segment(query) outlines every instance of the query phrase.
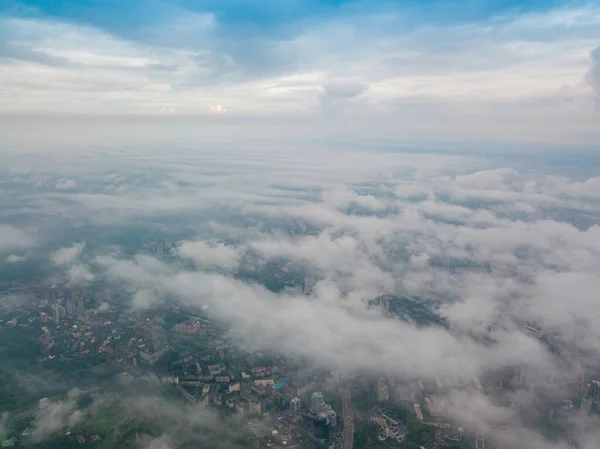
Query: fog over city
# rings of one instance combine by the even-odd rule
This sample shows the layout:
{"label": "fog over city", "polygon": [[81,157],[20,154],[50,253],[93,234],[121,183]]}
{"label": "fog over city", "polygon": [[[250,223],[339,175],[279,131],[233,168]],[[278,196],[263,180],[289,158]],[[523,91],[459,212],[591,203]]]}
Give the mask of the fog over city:
{"label": "fog over city", "polygon": [[9,0],[0,7],[0,259],[0,446],[5,447],[271,448],[596,449],[600,447],[600,125],[600,5],[596,2],[458,2],[319,1],[222,1],[164,0],[116,2]]}
{"label": "fog over city", "polygon": [[[451,406],[451,416],[465,427],[475,429],[500,423],[510,426],[504,438],[518,438],[520,448],[570,447],[566,442],[551,442],[523,426],[514,408],[494,404],[476,388],[467,392],[452,387],[504,368],[526,369],[544,382],[549,375],[564,381],[574,378],[600,355],[599,308],[595,305],[600,289],[600,228],[597,224],[600,211],[600,177],[588,177],[586,167],[570,161],[558,168],[546,162],[545,154],[534,150],[524,156],[534,168],[520,171],[510,157],[472,153],[340,148],[294,142],[282,149],[277,142],[249,143],[238,149],[222,143],[193,146],[175,140],[111,150],[90,148],[80,153],[67,146],[61,151],[11,154],[12,165],[2,173],[3,206],[2,249],[5,265],[46,260],[53,275],[77,284],[101,280],[132,291],[130,310],[151,308],[173,296],[198,309],[208,304],[211,316],[230,324],[229,337],[247,350],[276,352],[305,358],[316,365],[352,375],[390,373],[406,380],[438,377],[449,386],[437,399]],[[136,227],[142,224],[186,237],[175,240],[167,259],[150,254],[128,253],[116,244],[87,244],[82,237],[57,248],[55,238],[68,242],[71,231],[88,227],[99,233]],[[382,295],[434,298],[429,303],[443,324],[424,326],[411,320],[392,320],[368,303]],[[237,276],[243,269],[261,267],[272,261],[311,278],[304,288],[276,291]],[[542,329],[563,352],[559,357],[531,329]],[[535,410],[538,391],[519,396],[520,405]],[[53,428],[46,421],[70,408],[65,404],[39,422],[40,429]],[[594,426],[581,432],[581,441],[594,441]],[[72,137],[75,149],[80,137]]]}

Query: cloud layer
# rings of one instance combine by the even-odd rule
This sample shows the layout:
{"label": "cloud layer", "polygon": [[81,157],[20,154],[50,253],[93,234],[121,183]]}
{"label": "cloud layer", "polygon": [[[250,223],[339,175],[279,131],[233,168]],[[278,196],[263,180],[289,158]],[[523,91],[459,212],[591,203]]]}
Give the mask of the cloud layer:
{"label": "cloud layer", "polygon": [[[586,152],[561,153],[560,167],[543,152],[522,153],[517,159],[511,153],[408,152],[378,147],[376,142],[365,148],[341,148],[332,144],[253,139],[232,145],[205,134],[199,144],[195,127],[154,128],[141,125],[150,135],[115,127],[61,135],[60,150],[44,153],[32,137],[16,152],[6,151],[10,163],[0,172],[1,180],[15,200],[5,203],[3,219],[12,223],[39,223],[37,232],[24,226],[4,225],[6,257],[22,248],[35,248],[51,262],[51,274],[77,285],[98,281],[126,292],[128,307],[144,310],[174,297],[195,308],[207,304],[214,317],[229,325],[229,338],[248,350],[268,350],[302,357],[316,365],[350,374],[394,373],[404,380],[435,379],[441,386],[437,401],[450,406],[456,419],[470,429],[499,424],[509,426],[505,438],[526,438],[530,448],[567,447],[564,441],[549,442],[514,410],[540,410],[541,390],[558,388],[575,378],[580,369],[593,369],[600,349],[599,313],[596,303],[600,288],[600,201],[594,155]],[[498,404],[476,387],[492,374],[524,370],[539,388],[525,386],[507,398],[512,405]],[[58,419],[49,429],[62,429],[74,413],[68,401],[49,415]],[[391,296],[389,317],[377,306],[382,295]],[[75,181],[78,189],[55,189],[61,178]],[[120,146],[102,140],[102,135],[123,135]],[[593,433],[581,430],[580,442],[593,441]],[[151,444],[170,444],[165,435]],[[164,251],[156,251],[156,241],[164,243]],[[554,371],[554,384],[547,378]]]}

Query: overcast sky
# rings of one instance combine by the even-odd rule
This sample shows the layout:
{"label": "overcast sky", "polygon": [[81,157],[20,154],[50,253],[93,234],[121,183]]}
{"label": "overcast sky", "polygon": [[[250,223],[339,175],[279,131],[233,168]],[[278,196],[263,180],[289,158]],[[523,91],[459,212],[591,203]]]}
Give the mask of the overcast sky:
{"label": "overcast sky", "polygon": [[511,136],[530,141],[558,141],[591,144],[598,138],[600,120],[594,107],[600,86],[600,6],[597,2],[457,1],[428,0],[424,2],[291,0],[244,1],[148,0],[89,2],[76,1],[4,0],[0,6],[0,77],[1,113],[5,115],[39,114],[222,115],[265,119],[290,117],[322,121],[341,116],[366,128],[387,123],[386,133],[395,134],[439,132],[461,138]]}

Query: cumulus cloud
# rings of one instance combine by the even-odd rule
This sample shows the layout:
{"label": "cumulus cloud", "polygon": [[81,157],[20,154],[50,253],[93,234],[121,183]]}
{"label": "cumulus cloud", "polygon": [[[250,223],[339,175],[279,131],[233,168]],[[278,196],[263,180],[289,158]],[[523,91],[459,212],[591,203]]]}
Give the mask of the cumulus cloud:
{"label": "cumulus cloud", "polygon": [[94,280],[95,276],[90,272],[88,267],[82,264],[75,264],[70,267],[67,271],[67,275],[70,283],[77,284],[86,284]]}
{"label": "cumulus cloud", "polygon": [[30,232],[8,225],[0,224],[0,252],[6,252],[22,248],[28,248],[34,246],[36,241],[35,236]]}
{"label": "cumulus cloud", "polygon": [[227,246],[222,243],[217,243],[201,241],[186,241],[181,243],[176,252],[183,258],[192,260],[197,267],[209,269],[214,268],[228,270],[232,270],[238,266],[240,258],[240,251],[234,248]]}
{"label": "cumulus cloud", "polygon": [[72,389],[63,401],[50,401],[42,407],[37,410],[34,419],[33,426],[35,430],[32,437],[37,441],[42,441],[46,438],[62,430],[73,427],[82,422],[87,416],[87,410],[82,410],[78,408],[77,401],[82,392],[77,389]]}
{"label": "cumulus cloud", "polygon": [[53,253],[51,257],[52,262],[57,265],[69,265],[79,258],[82,252],[85,247],[85,243],[76,243],[71,246],[62,248]]}
{"label": "cumulus cloud", "polygon": [[11,254],[6,258],[6,262],[11,263],[17,263],[24,262],[26,259],[27,261],[27,255],[23,255]]}
{"label": "cumulus cloud", "polygon": [[322,192],[322,196],[325,202],[337,208],[342,209],[352,205],[355,205],[376,211],[385,209],[387,207],[386,203],[376,198],[372,195],[362,195],[358,194],[354,191],[341,186]]}
{"label": "cumulus cloud", "polygon": [[58,180],[55,187],[60,190],[66,190],[71,189],[77,186],[77,182],[75,180],[62,178]]}

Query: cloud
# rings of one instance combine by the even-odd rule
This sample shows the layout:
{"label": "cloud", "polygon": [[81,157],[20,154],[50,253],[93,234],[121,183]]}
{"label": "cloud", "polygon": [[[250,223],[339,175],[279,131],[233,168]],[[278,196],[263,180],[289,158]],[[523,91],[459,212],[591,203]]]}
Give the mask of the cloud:
{"label": "cloud", "polygon": [[226,246],[221,243],[216,243],[201,241],[186,241],[181,243],[176,252],[180,257],[192,260],[198,268],[210,269],[213,268],[228,270],[233,270],[239,265],[240,257],[240,251],[234,248]]}
{"label": "cloud", "polygon": [[29,248],[35,245],[36,239],[32,233],[9,225],[4,225],[0,224],[0,252],[8,252],[16,249]]}
{"label": "cloud", "polygon": [[70,282],[74,284],[87,284],[94,280],[95,276],[90,272],[88,267],[82,264],[76,264],[69,267],[67,271],[67,275]]}
{"label": "cloud", "polygon": [[339,209],[342,209],[352,205],[360,206],[375,211],[384,209],[388,206],[384,202],[371,195],[361,195],[351,190],[342,187],[338,187],[331,190],[325,191],[321,194],[325,202]]}
{"label": "cloud", "polygon": [[[340,150],[316,143],[280,145],[280,140],[212,147],[196,152],[178,150],[175,138],[184,134],[178,123],[177,133],[130,142],[133,149],[93,152],[72,170],[91,183],[87,193],[55,192],[32,199],[29,191],[16,194],[15,202],[27,206],[25,211],[13,207],[13,220],[65,216],[58,225],[49,219],[44,228],[50,236],[55,228],[65,233],[84,224],[124,236],[140,227],[179,245],[167,258],[106,249],[91,257],[79,243],[55,252],[51,258],[77,282],[88,282],[92,274],[133,294],[131,306],[136,309],[152,308],[167,298],[179,298],[192,308],[208,304],[215,319],[230,324],[228,338],[246,349],[298,355],[324,368],[374,375],[387,371],[405,379],[440,379],[440,402],[446,402],[452,417],[470,429],[506,422],[511,437],[521,437],[529,447],[554,447],[535,431],[525,439],[519,406],[536,414],[536,401],[555,386],[548,385],[543,372],[555,371],[560,383],[573,377],[579,354],[586,353],[593,362],[600,354],[599,316],[597,312],[600,200],[593,155],[573,151],[561,166],[540,163],[539,152],[524,153],[518,162],[510,155],[438,153],[423,154],[386,150],[369,141],[363,150]],[[10,177],[12,183],[17,175],[32,182],[53,178],[58,166],[70,177],[68,163],[80,146],[73,143],[73,151],[29,158],[16,154]],[[525,385],[507,398],[514,406],[499,404],[470,385],[490,380],[490,375],[524,368],[541,388]],[[383,293],[392,297],[387,315],[376,304]],[[179,440],[166,431],[175,448]],[[168,152],[156,148],[168,143]],[[536,333],[524,325],[541,329]]]}
{"label": "cloud", "polygon": [[368,85],[363,83],[347,81],[337,81],[323,85],[323,91],[320,96],[320,100],[322,108],[327,111],[338,111],[342,108],[348,106],[352,100],[356,99],[366,92],[368,88]]}
{"label": "cloud", "polygon": [[[102,15],[85,6],[78,6],[77,21],[67,15],[62,17],[25,14],[3,15],[0,25],[4,39],[0,55],[6,87],[12,94],[11,107],[2,111],[6,115],[56,113],[60,103],[60,113],[156,115],[174,110],[178,116],[203,115],[222,104],[240,116],[264,119],[263,125],[276,126],[281,117],[312,117],[304,125],[316,135],[330,131],[336,114],[315,114],[319,105],[328,112],[344,111],[346,133],[407,138],[408,133],[414,136],[472,140],[488,136],[525,141],[594,143],[596,118],[586,109],[590,89],[580,83],[589,67],[589,55],[598,39],[598,8],[594,5],[572,5],[543,8],[527,13],[495,7],[483,14],[470,6],[463,9],[464,21],[457,27],[452,14],[437,21],[418,6],[370,4],[366,5],[311,6],[311,14],[296,6],[268,7],[267,25],[231,13],[231,6],[154,4],[143,15],[135,5],[118,12],[129,21],[118,26],[99,19]],[[98,7],[107,15],[116,16],[112,5]],[[531,73],[547,73],[542,80]],[[44,70],[45,77],[36,76],[37,70]],[[582,127],[594,131],[583,135]]]}
{"label": "cloud", "polygon": [[77,401],[82,392],[76,389],[72,389],[63,401],[49,401],[45,406],[38,409],[34,417],[33,426],[35,430],[32,434],[35,441],[42,441],[46,438],[56,433],[65,429],[74,427],[84,421],[87,416],[87,410],[80,410],[77,406]]}
{"label": "cloud", "polygon": [[8,256],[7,255],[6,262],[11,263],[18,263],[23,262],[27,260],[27,255],[23,255],[21,256],[16,254],[12,254]]}
{"label": "cloud", "polygon": [[85,247],[85,243],[76,243],[71,246],[62,248],[54,252],[51,257],[52,262],[57,265],[69,265],[73,263],[77,259],[78,259],[82,252]]}
{"label": "cloud", "polygon": [[600,109],[600,47],[598,47],[591,53],[591,67],[587,79],[589,83],[595,92],[596,96],[596,106]]}
{"label": "cloud", "polygon": [[66,190],[71,189],[77,186],[77,182],[74,180],[61,178],[56,184],[56,189],[62,190]]}

